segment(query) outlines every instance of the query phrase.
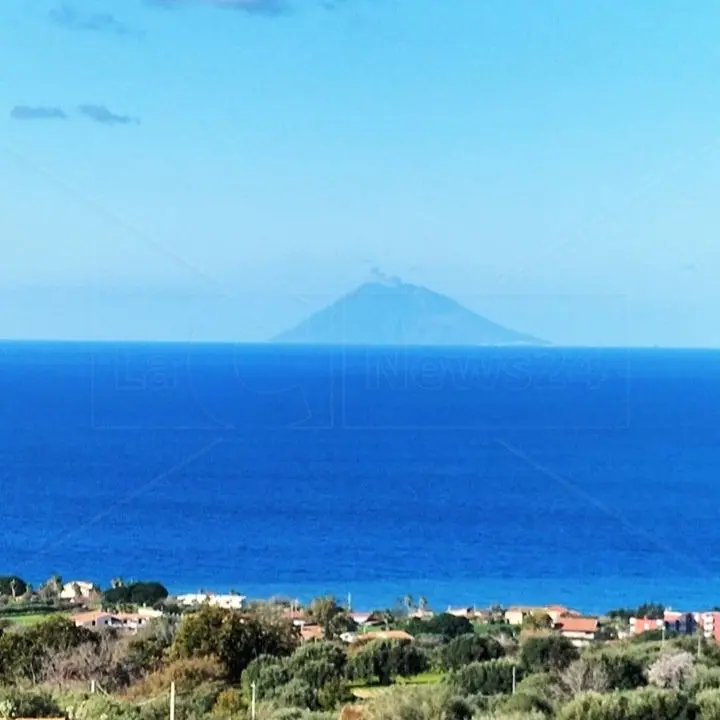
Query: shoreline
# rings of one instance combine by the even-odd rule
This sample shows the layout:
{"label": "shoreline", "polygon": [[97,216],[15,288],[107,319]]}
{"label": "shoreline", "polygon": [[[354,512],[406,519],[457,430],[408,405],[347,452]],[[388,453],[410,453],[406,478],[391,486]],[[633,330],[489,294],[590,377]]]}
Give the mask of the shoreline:
{"label": "shoreline", "polygon": [[[399,608],[404,597],[427,598],[430,608],[437,612],[463,607],[488,608],[495,606],[540,606],[562,605],[589,614],[600,615],[613,609],[638,606],[648,602],[660,602],[670,609],[683,611],[708,610],[720,604],[720,583],[698,582],[698,578],[681,578],[661,583],[654,579],[622,579],[598,578],[560,582],[548,579],[524,580],[472,580],[414,581],[398,580],[379,582],[239,583],[197,583],[163,581],[162,574],[123,575],[125,583],[153,581],[161,582],[173,596],[203,592],[221,595],[235,592],[251,601],[284,598],[307,604],[315,597],[332,595],[343,605],[350,603],[353,609],[365,611]],[[92,581],[103,588],[109,587],[111,576],[99,581],[92,576],[62,575],[64,582]],[[38,580],[15,573],[37,588],[50,576]]]}

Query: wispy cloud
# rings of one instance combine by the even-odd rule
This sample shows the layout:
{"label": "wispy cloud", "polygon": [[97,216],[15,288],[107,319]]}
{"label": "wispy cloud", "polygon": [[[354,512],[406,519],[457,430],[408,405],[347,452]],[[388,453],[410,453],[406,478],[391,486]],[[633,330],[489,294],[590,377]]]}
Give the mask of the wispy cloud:
{"label": "wispy cloud", "polygon": [[12,119],[25,121],[32,120],[63,120],[67,119],[67,114],[62,108],[50,106],[14,106],[9,114]]}
{"label": "wispy cloud", "polygon": [[[113,112],[103,105],[95,104],[82,104],[77,109],[77,115],[91,120],[97,123],[111,126],[120,125],[140,124],[140,119],[136,117]],[[17,105],[10,110],[10,119],[23,121],[36,120],[68,120],[73,113],[66,111],[63,107],[53,106],[33,106]]]}
{"label": "wispy cloud", "polygon": [[101,13],[85,12],[67,4],[63,4],[49,12],[49,18],[52,23],[63,28],[76,31],[85,31],[107,33],[122,36],[131,36],[140,37],[139,33],[128,26],[111,13]]}
{"label": "wispy cloud", "polygon": [[274,16],[286,14],[290,9],[288,0],[147,0],[148,3],[158,7],[173,8],[194,4],[201,5],[230,10],[234,10],[256,15]]}
{"label": "wispy cloud", "polygon": [[139,119],[128,115],[122,115],[112,112],[104,105],[86,104],[79,106],[78,110],[81,115],[98,123],[112,126],[116,125],[139,124]]}
{"label": "wispy cloud", "polygon": [[263,16],[279,16],[288,14],[297,9],[313,3],[329,11],[335,11],[349,4],[350,0],[145,0],[148,4],[169,9],[190,5],[202,6],[239,11],[249,14]]}

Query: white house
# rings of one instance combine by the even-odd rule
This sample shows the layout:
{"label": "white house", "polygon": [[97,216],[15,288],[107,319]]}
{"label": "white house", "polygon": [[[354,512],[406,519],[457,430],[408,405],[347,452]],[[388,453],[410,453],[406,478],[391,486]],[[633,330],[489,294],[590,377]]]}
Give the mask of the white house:
{"label": "white house", "polygon": [[599,627],[599,622],[597,618],[582,617],[574,616],[567,616],[559,618],[556,625],[562,636],[568,639],[577,647],[584,647],[590,644],[596,639]]}
{"label": "white house", "polygon": [[92,611],[71,616],[76,626],[95,629],[111,628],[133,632],[146,625],[153,619],[138,613],[116,613],[101,611]]}
{"label": "white house", "polygon": [[194,593],[181,595],[176,598],[178,604],[186,607],[190,607],[207,604],[228,609],[232,609],[239,610],[243,608],[247,599],[244,595],[228,594],[220,595],[212,593]]}
{"label": "white house", "polygon": [[457,617],[472,618],[475,616],[475,611],[473,607],[454,607],[448,606],[446,613],[447,614]]}
{"label": "white house", "polygon": [[97,589],[95,584],[87,581],[73,581],[64,584],[60,594],[60,599],[71,600],[76,600],[89,599],[94,597],[98,594]]}

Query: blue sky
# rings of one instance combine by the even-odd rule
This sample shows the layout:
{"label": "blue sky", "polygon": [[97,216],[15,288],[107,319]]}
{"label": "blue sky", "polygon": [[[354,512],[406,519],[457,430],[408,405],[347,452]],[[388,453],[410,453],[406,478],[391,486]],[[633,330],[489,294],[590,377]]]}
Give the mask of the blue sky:
{"label": "blue sky", "polygon": [[3,0],[0,11],[0,209],[3,256],[0,265],[0,301],[13,311],[0,318],[0,337],[259,340],[275,334],[369,277],[372,267],[451,295],[494,320],[564,344],[720,345],[720,289],[714,278],[720,265],[720,191],[718,3],[535,0],[154,0]]}

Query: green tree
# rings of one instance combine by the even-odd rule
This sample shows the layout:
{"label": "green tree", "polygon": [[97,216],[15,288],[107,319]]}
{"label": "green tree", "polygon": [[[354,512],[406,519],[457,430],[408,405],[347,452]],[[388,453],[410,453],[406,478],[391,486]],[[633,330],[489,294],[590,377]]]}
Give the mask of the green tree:
{"label": "green tree", "polygon": [[261,619],[253,616],[247,617],[237,611],[206,605],[196,612],[186,616],[181,621],[170,652],[172,657],[217,657],[224,666],[229,680],[237,681],[252,660],[261,655],[283,657],[291,655],[299,644],[299,633],[290,621]]}
{"label": "green tree", "polygon": [[406,594],[401,600],[401,604],[406,615],[410,615],[416,606],[414,597],[410,594]]}
{"label": "green tree", "polygon": [[501,658],[505,655],[504,647],[493,637],[474,634],[467,634],[457,637],[441,648],[440,657],[442,667],[447,670],[457,669],[473,662],[479,662]]}
{"label": "green tree", "polygon": [[649,602],[639,606],[636,611],[636,617],[646,617],[650,619],[660,619],[664,618],[665,608],[661,603]]}
{"label": "green tree", "polygon": [[312,600],[307,612],[309,619],[322,627],[325,633],[326,639],[331,640],[337,639],[343,633],[353,631],[357,629],[357,625],[352,619],[346,609],[339,605],[336,599],[330,595],[325,597],[319,597]]}
{"label": "green tree", "polygon": [[316,642],[301,646],[294,654],[284,661],[292,678],[299,679],[306,683],[311,689],[313,694],[312,704],[308,705],[309,709],[334,709],[339,702],[349,698],[349,690],[345,679],[348,662],[347,650],[343,645],[332,642]]}
{"label": "green tree", "polygon": [[[455,694],[463,696],[508,694],[512,692],[514,663],[505,659],[482,662],[474,662],[450,673],[446,678],[446,682]],[[516,683],[520,681],[522,677],[521,668],[515,668]]]}
{"label": "green tree", "polygon": [[344,645],[334,642],[315,642],[300,646],[287,661],[288,666],[293,676],[299,676],[306,680],[314,687],[319,688],[331,679],[345,676],[348,662],[348,654]]}
{"label": "green tree", "polygon": [[644,665],[640,660],[628,653],[610,651],[589,655],[585,658],[588,663],[598,663],[607,677],[609,688],[613,690],[631,690],[647,685]]}
{"label": "green tree", "polygon": [[274,700],[284,705],[305,708],[311,710],[335,708],[339,703],[349,699],[350,695],[345,677],[347,658],[346,649],[341,645],[329,642],[318,642],[301,646],[292,656],[284,658],[261,656],[250,663],[243,674],[242,683],[246,698],[250,697],[252,684],[255,686],[259,700]]}
{"label": "green tree", "polygon": [[108,607],[124,605],[132,605],[151,606],[161,602],[168,598],[169,592],[160,582],[137,582],[126,585],[122,584],[113,587],[105,591],[102,596],[102,602],[103,606]]}
{"label": "green tree", "polygon": [[0,596],[10,597],[16,599],[20,597],[26,593],[28,588],[28,584],[18,576],[13,575],[9,576],[0,576]]}
{"label": "green tree", "polygon": [[553,622],[551,618],[547,613],[538,612],[528,613],[523,620],[523,628],[532,630],[551,629],[553,626]]}
{"label": "green tree", "polygon": [[393,678],[417,675],[427,670],[429,665],[427,656],[410,641],[386,640],[376,640],[365,644],[350,657],[350,673],[353,678],[369,680],[376,678],[381,685],[390,685]]}
{"label": "green tree", "polygon": [[63,582],[61,576],[55,574],[48,579],[38,590],[38,595],[41,600],[45,602],[57,600],[62,592],[63,588]]}
{"label": "green tree", "polygon": [[561,671],[568,667],[571,663],[579,657],[578,651],[568,639],[558,635],[549,635],[530,637],[522,643],[520,656],[523,667],[529,672],[541,672],[547,670]]}
{"label": "green tree", "polygon": [[409,633],[414,636],[426,634],[442,636],[445,641],[449,641],[461,635],[471,634],[473,630],[472,624],[467,617],[457,617],[448,613],[443,613],[426,620],[418,618],[413,618],[407,623],[406,628]]}
{"label": "green tree", "polygon": [[242,685],[245,695],[249,699],[252,693],[252,685],[255,684],[258,700],[264,700],[273,699],[276,689],[288,683],[292,676],[288,664],[284,659],[267,655],[260,655],[249,663],[242,675]]}

